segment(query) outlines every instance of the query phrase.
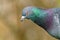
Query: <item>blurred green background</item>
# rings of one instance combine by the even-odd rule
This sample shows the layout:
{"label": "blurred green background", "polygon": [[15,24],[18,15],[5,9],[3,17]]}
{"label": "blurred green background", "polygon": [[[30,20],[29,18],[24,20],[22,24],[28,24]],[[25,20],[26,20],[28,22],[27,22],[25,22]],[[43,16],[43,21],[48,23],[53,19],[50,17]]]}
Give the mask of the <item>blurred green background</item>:
{"label": "blurred green background", "polygon": [[0,0],[0,40],[57,40],[57,39],[51,36],[42,28],[35,24],[30,20],[26,20],[23,22],[20,21],[20,17],[22,16],[22,9],[27,6],[34,6],[46,9],[57,7],[60,7],[60,0]]}

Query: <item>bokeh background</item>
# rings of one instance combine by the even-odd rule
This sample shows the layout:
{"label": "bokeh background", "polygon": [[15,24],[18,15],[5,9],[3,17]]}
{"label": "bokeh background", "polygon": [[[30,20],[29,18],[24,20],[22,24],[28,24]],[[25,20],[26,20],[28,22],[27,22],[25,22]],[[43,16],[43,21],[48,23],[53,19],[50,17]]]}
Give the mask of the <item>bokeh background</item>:
{"label": "bokeh background", "polygon": [[60,0],[0,0],[0,40],[57,40],[57,39],[49,35],[45,30],[34,23],[30,20],[26,20],[23,22],[20,21],[20,19],[22,15],[22,9],[25,7],[30,6],[34,6],[46,9],[57,7],[60,7]]}

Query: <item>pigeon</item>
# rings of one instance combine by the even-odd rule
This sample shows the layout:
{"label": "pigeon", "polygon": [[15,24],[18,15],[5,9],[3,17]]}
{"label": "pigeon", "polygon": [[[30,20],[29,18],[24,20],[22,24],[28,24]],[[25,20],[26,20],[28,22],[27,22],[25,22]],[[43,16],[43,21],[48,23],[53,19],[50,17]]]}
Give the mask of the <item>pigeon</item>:
{"label": "pigeon", "polygon": [[23,20],[28,19],[30,20],[36,24],[41,27],[45,30],[52,36],[58,39],[60,39],[60,8],[56,8],[44,9],[33,6],[30,6],[23,8],[22,13],[21,21],[25,21]]}

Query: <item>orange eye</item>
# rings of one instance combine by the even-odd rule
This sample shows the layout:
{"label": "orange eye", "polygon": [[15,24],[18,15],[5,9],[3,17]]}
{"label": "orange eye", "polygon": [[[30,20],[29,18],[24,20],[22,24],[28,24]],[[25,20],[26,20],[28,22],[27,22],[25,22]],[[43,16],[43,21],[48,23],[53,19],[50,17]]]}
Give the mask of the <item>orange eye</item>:
{"label": "orange eye", "polygon": [[28,12],[27,10],[26,16],[28,16]]}

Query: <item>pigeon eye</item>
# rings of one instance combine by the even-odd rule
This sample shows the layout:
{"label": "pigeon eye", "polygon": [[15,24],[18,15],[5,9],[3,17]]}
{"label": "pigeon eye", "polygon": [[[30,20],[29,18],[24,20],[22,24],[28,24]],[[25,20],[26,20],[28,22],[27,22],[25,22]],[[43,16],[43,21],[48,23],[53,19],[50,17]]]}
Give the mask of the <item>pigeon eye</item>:
{"label": "pigeon eye", "polygon": [[28,16],[28,12],[27,11],[26,16]]}

